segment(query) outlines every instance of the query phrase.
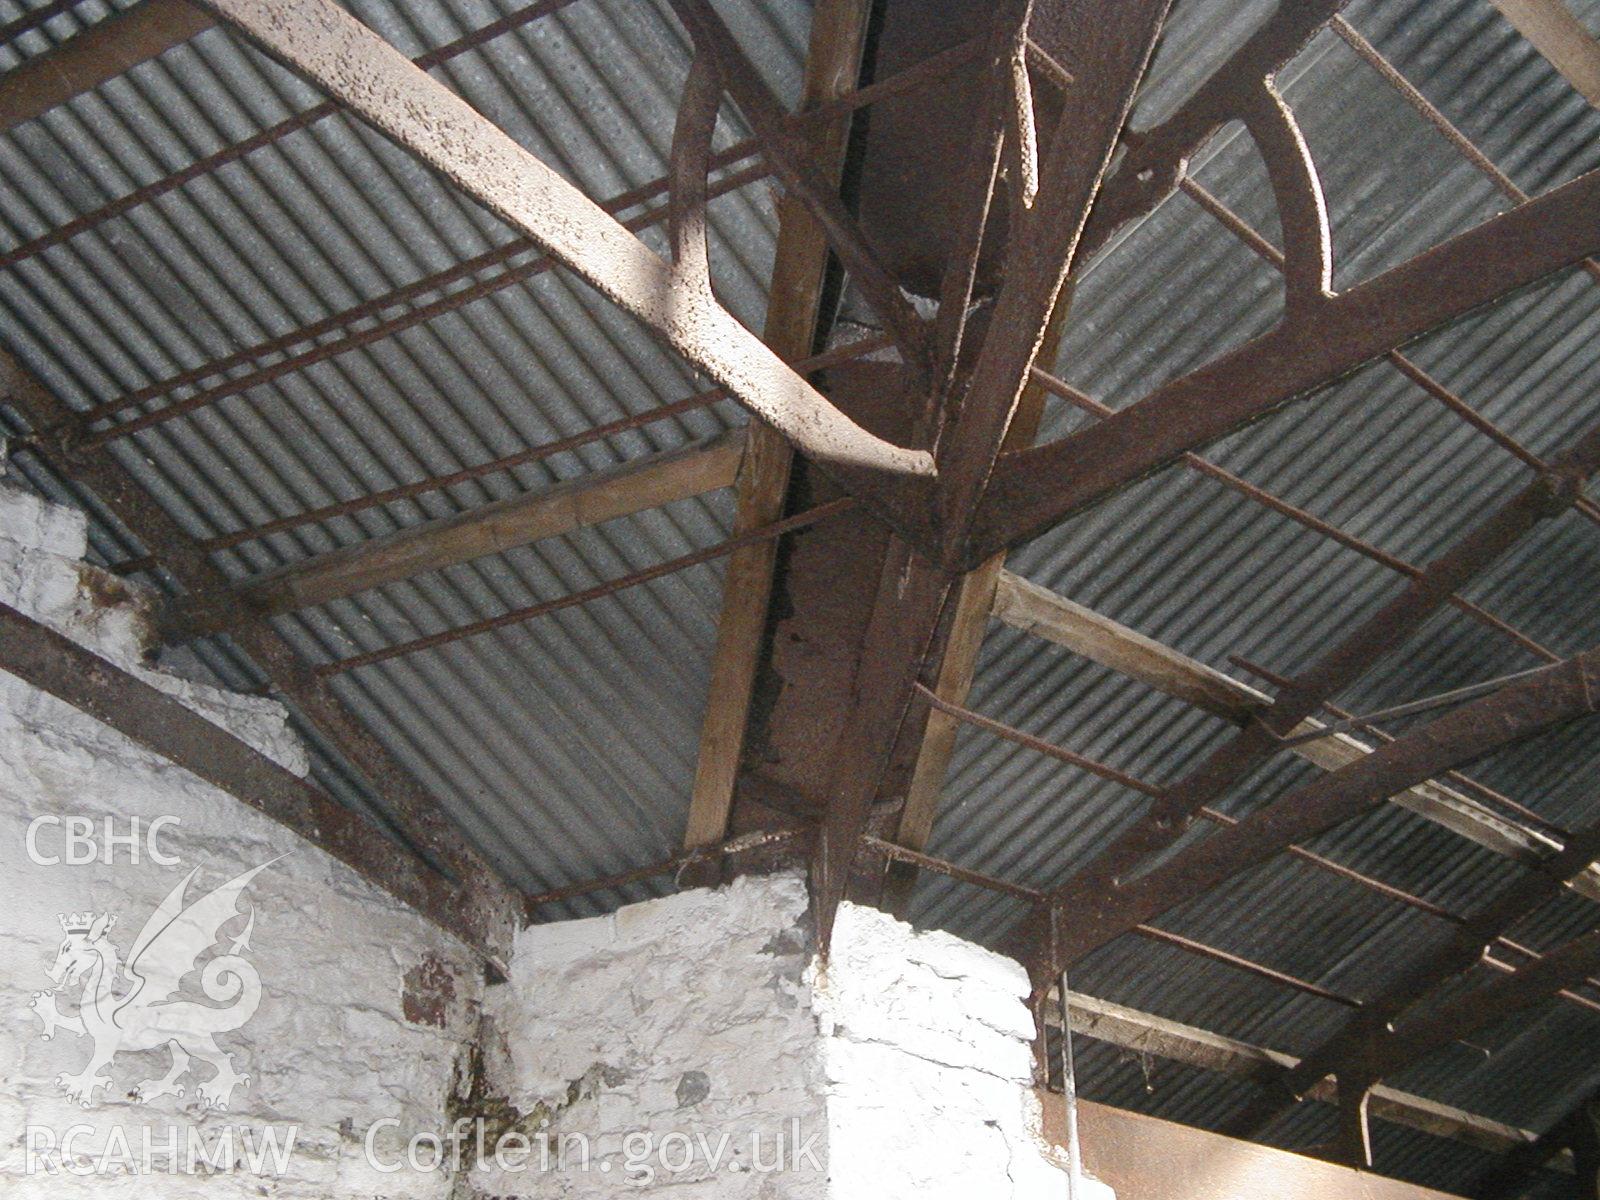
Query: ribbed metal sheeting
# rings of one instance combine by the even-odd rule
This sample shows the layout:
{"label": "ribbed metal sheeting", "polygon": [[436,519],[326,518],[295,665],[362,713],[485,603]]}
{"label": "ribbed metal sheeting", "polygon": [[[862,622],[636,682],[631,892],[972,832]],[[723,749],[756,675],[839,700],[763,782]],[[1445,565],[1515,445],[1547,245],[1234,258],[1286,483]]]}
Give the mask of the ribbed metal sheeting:
{"label": "ribbed metal sheeting", "polygon": [[[508,230],[365,127],[333,115],[0,273],[5,343],[77,409],[103,401],[364,303],[509,241]],[[542,888],[638,865],[670,852],[682,827],[721,586],[714,564],[524,625],[345,675],[340,692],[517,883]],[[483,461],[686,395],[695,381],[637,327],[568,277],[550,272],[133,436],[116,452],[194,535],[209,536]],[[1181,467],[1142,482],[1014,555],[1012,569],[1226,671],[1232,654],[1291,672],[1394,593],[1401,576]],[[1380,364],[1206,451],[1217,463],[1393,555],[1421,564],[1529,477],[1519,462]],[[315,91],[216,30],[0,138],[0,253],[315,104]],[[438,75],[594,197],[606,198],[661,175],[687,55],[660,0],[580,0],[439,68]],[[1272,325],[1282,302],[1277,275],[1182,195],[1110,245],[1081,281],[1057,370],[1114,408]],[[1329,31],[1281,76],[1327,185],[1341,288],[1367,277],[1505,208],[1504,197]],[[1348,18],[1527,192],[1537,193],[1600,164],[1600,118],[1482,0],[1364,1]],[[313,663],[389,644],[558,596],[720,539],[729,530],[730,501],[719,494],[362,594],[278,622]],[[1549,454],[1600,414],[1600,287],[1576,270],[1412,347],[1417,362],[1536,452]],[[1372,993],[1401,954],[1446,935],[1446,923],[1286,858],[1161,919],[1166,927],[1355,996]],[[975,868],[1042,887],[1061,881],[1145,807],[1141,795],[979,734],[962,735],[933,851]],[[973,705],[1157,784],[1177,778],[1228,731],[1222,722],[1009,629],[987,639]],[[1075,984],[1103,997],[1286,1050],[1304,1050],[1337,1025],[1346,1009],[1154,942],[1125,938],[1081,965]],[[1495,1055],[1450,1051],[1396,1081],[1502,1119],[1538,1126],[1589,1086],[1594,1013],[1559,1002],[1488,1033]],[[699,438],[742,421],[726,403],[533,466],[246,544],[220,559],[238,577]],[[1574,514],[1554,521],[1471,587],[1469,597],[1557,655],[1600,644],[1600,530]],[[1314,849],[1460,913],[1515,879],[1518,867],[1389,806],[1320,840]],[[1451,608],[1343,701],[1359,711],[1536,664],[1526,647]],[[1241,1082],[1092,1046],[1079,1058],[1087,1095],[1212,1126],[1249,1099]],[[1493,756],[1473,774],[1560,826],[1593,818],[1594,735],[1581,727]],[[1137,124],[1158,120],[1241,42],[1272,4],[1179,3],[1137,110]],[[766,187],[756,184],[714,203],[713,250],[721,296],[745,321],[760,325],[774,233]],[[795,95],[810,8],[794,0],[728,0],[722,8],[779,92]],[[414,55],[513,11],[469,0],[354,4],[355,12]],[[1278,234],[1259,159],[1232,128],[1193,163],[1194,176],[1271,240]],[[1380,1167],[1440,1187],[1463,1187],[1482,1160],[1457,1146],[1380,1125]],[[929,877],[916,903],[917,920],[992,939],[1017,917],[1017,904]],[[110,10],[89,0],[0,51],[0,67],[41,52]],[[1290,759],[1265,766],[1222,804],[1243,814],[1312,774]],[[1517,932],[1540,948],[1588,927],[1593,905],[1564,897]],[[224,640],[195,646],[197,665],[233,687],[262,683]],[[1330,1112],[1308,1104],[1273,1131],[1287,1145],[1328,1136]],[[331,753],[318,753],[318,778],[350,803],[377,807]],[[136,555],[137,541],[100,519],[94,545],[106,562]],[[647,884],[552,909],[583,914],[649,893]],[[23,458],[22,469],[44,491],[85,502]],[[1085,420],[1055,407],[1051,432]],[[1600,30],[1600,3],[1572,7]]]}
{"label": "ribbed metal sheeting", "polygon": [[[1403,575],[1181,465],[1140,482],[1012,555],[1010,569],[1236,677],[1266,686],[1228,660],[1233,654],[1285,675],[1302,668],[1402,587]],[[1206,450],[1205,456],[1252,483],[1402,560],[1423,565],[1532,477],[1530,469],[1386,365],[1378,363]],[[1057,372],[1092,397],[1117,408],[1271,327],[1281,313],[1281,279],[1190,198],[1179,194],[1101,254],[1078,286]],[[1332,219],[1336,287],[1347,288],[1509,207],[1510,202],[1336,35],[1324,30],[1280,78],[1320,167]],[[1347,19],[1530,195],[1600,166],[1600,117],[1485,3],[1431,3],[1351,5]],[[1600,284],[1575,269],[1407,348],[1408,356],[1537,454],[1550,455],[1600,419]],[[1374,994],[1408,953],[1448,936],[1448,922],[1284,857],[1155,923],[1355,998]],[[1144,795],[969,729],[962,731],[932,852],[1034,887],[1068,878],[1148,806]],[[970,701],[976,709],[1160,785],[1178,779],[1229,732],[1224,723],[1022,633],[992,625]],[[1305,1053],[1342,1020],[1348,1009],[1149,940],[1126,936],[1077,967],[1073,985],[1091,994],[1281,1050]],[[1459,1048],[1392,1082],[1500,1119],[1539,1129],[1597,1084],[1592,1054],[1600,1013],[1555,1001],[1483,1034],[1494,1055]],[[1547,524],[1467,590],[1467,597],[1560,657],[1600,644],[1600,528],[1574,513]],[[1307,847],[1458,913],[1471,912],[1520,875],[1520,867],[1392,805]],[[1358,713],[1537,665],[1544,660],[1509,636],[1449,607],[1340,702]],[[1494,755],[1469,772],[1559,827],[1600,819],[1594,765],[1600,741],[1591,722]],[[1249,1095],[1241,1082],[1153,1061],[1149,1085],[1127,1056],[1103,1046],[1079,1059],[1084,1094],[1215,1127]],[[1227,128],[1192,163],[1193,177],[1268,238],[1279,238],[1263,166],[1248,140]],[[1221,28],[1223,6],[1181,4],[1140,123],[1192,88],[1227,49],[1191,30]],[[977,939],[995,938],[1018,917],[1018,904],[938,877],[923,879],[913,916]],[[1447,1189],[1466,1187],[1484,1160],[1460,1147],[1379,1125],[1379,1169]],[[1286,754],[1253,775],[1219,806],[1239,816],[1315,775]],[[1527,921],[1518,939],[1542,949],[1595,925],[1595,904],[1569,896]],[[1286,1144],[1307,1145],[1332,1136],[1331,1111],[1305,1105],[1272,1134]],[[1063,405],[1051,409],[1046,436],[1087,422]],[[1204,49],[1192,59],[1169,53],[1176,39]],[[1600,5],[1572,5],[1584,20],[1600,23]]]}
{"label": "ribbed metal sheeting", "polygon": [[[366,126],[334,114],[0,272],[5,343],[76,409],[100,403],[358,306],[511,240],[509,230]],[[342,676],[338,691],[515,882],[534,890],[611,873],[669,854],[681,837],[721,587],[715,563],[516,627]],[[686,396],[698,385],[679,360],[578,281],[555,271],[512,284],[363,347],[351,348],[126,439],[115,452],[196,537],[218,534],[495,458]],[[217,29],[0,138],[0,253],[318,103],[315,90]],[[581,0],[452,60],[435,74],[591,195],[603,200],[663,174],[687,50],[664,5],[626,0]],[[731,527],[731,497],[721,492],[371,591],[277,622],[310,662],[323,662],[565,595],[721,540]],[[526,467],[254,541],[219,556],[230,575],[254,573],[706,436],[743,421],[724,403]],[[714,201],[711,245],[719,294],[742,319],[760,328],[775,225],[764,184]],[[412,56],[449,42],[522,6],[508,3],[357,3],[355,12]],[[796,94],[810,12],[805,5],[729,3],[726,16],[781,94]],[[8,60],[40,52],[107,11],[91,0],[22,37]],[[209,670],[236,687],[258,684],[222,643],[197,647]],[[356,331],[494,274],[495,268],[370,314]],[[318,774],[347,800],[374,804],[325,756]],[[111,560],[135,550],[103,527],[95,544]],[[576,913],[619,902],[619,894],[556,909]],[[223,380],[282,359],[282,352],[234,367]],[[718,145],[744,134],[729,118]]]}

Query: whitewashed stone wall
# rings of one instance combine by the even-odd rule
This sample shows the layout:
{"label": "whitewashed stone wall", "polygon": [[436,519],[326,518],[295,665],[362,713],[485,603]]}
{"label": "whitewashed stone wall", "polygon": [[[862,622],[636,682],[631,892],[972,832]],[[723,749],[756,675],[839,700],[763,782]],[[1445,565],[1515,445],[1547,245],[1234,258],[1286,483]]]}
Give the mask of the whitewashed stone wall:
{"label": "whitewashed stone wall", "polygon": [[536,1147],[531,1157],[508,1145],[501,1170],[492,1160],[470,1178],[478,1195],[596,1197],[635,1193],[643,1183],[684,1189],[676,1194],[799,1200],[826,1196],[826,1114],[809,982],[811,942],[804,932],[807,898],[803,880],[784,876],[766,879],[746,877],[719,891],[696,890],[622,909],[611,916],[532,927],[517,936],[508,984],[489,987],[485,1000],[484,1079],[489,1095],[506,1099],[518,1115],[517,1127]]}
{"label": "whitewashed stone wall", "polygon": [[[549,1170],[536,1154],[520,1172],[484,1171],[470,1178],[479,1195],[593,1197],[625,1195],[642,1179],[705,1197],[961,1200],[1059,1200],[1067,1185],[1042,1138],[1032,1086],[1027,978],[1019,965],[942,933],[920,933],[876,910],[845,906],[838,921],[833,956],[825,972],[819,970],[807,931],[805,882],[788,874],[739,880],[721,892],[694,891],[621,910],[612,917],[531,928],[518,937],[509,985],[489,988],[485,1003],[487,1086],[522,1115],[524,1133],[550,1147]],[[699,1151],[688,1171],[676,1171],[684,1141]],[[581,1137],[591,1148],[587,1170],[573,1151]],[[721,1143],[731,1148],[714,1170],[708,1153]],[[1107,1193],[1089,1184],[1083,1200]]]}
{"label": "whitewashed stone wall", "polygon": [[[475,1036],[480,974],[451,940],[270,820],[53,698],[0,672],[0,1195],[355,1197],[448,1195],[453,1182],[443,1173],[377,1171],[367,1165],[365,1133],[386,1117],[378,1163],[393,1162],[394,1139],[408,1129],[441,1127],[463,1071],[466,1044]],[[111,1079],[83,1108],[55,1082],[80,1071],[91,1055],[91,1038],[60,1029],[47,1041],[35,1003],[74,1013],[80,986],[54,986],[48,974],[64,938],[60,913],[116,914],[108,939],[125,959],[145,920],[192,869],[191,901],[242,872],[278,858],[250,882],[220,940],[228,948],[254,913],[244,956],[260,975],[260,1005],[244,1026],[215,1038],[246,1082],[231,1091],[227,1110],[204,1106],[200,1091],[213,1071],[196,1057],[183,1091],[141,1103],[130,1094],[137,1084],[166,1074],[168,1051],[121,1052],[104,1072]],[[306,770],[305,753],[287,728],[281,705],[184,682],[140,665],[148,639],[142,606],[118,582],[82,566],[84,517],[0,482],[0,597],[162,688],[299,774]],[[38,817],[92,820],[98,860],[82,864],[34,862],[27,852],[28,827]],[[148,846],[113,845],[110,865],[105,860],[105,821],[119,837],[164,815],[179,819],[159,830],[154,849],[171,863],[152,862]],[[176,1133],[179,1169],[190,1165],[189,1133],[199,1135],[198,1173],[139,1176],[147,1130],[155,1166],[168,1169],[167,1145]],[[273,1132],[281,1147],[292,1128],[295,1141],[283,1175],[269,1155],[253,1172],[249,1152]],[[34,830],[39,858],[65,858],[68,829],[49,823]],[[73,1158],[63,1161],[46,1150],[75,1126]],[[182,985],[185,995],[208,1001],[194,971]]]}
{"label": "whitewashed stone wall", "polygon": [[[746,877],[719,891],[695,890],[591,920],[533,927],[517,934],[509,981],[483,990],[476,967],[447,937],[255,811],[49,696],[0,672],[0,1192],[8,1196],[183,1197],[609,1197],[669,1186],[685,1198],[772,1200],[1043,1200],[1068,1194],[1041,1135],[1031,1082],[1026,976],[1018,965],[941,933],[920,933],[876,910],[844,907],[825,971],[815,956],[801,876]],[[259,1008],[217,1041],[241,1079],[217,1108],[212,1067],[196,1061],[179,1094],[138,1095],[136,1086],[167,1074],[168,1050],[123,1051],[106,1067],[109,1085],[71,1095],[62,1086],[88,1062],[92,1039],[62,1028],[45,1040],[43,1012],[73,1014],[81,985],[52,984],[49,971],[65,938],[60,914],[116,915],[107,937],[124,960],[146,919],[192,870],[189,901],[263,863],[220,932],[220,943],[249,961],[260,981]],[[299,774],[307,764],[278,704],[203,687],[147,668],[148,614],[121,583],[83,566],[84,518],[0,482],[0,597],[168,692]],[[90,862],[65,861],[69,827],[39,819],[90,822],[98,855]],[[151,846],[105,845],[106,821],[120,837],[161,817],[175,818]],[[292,1152],[253,1160],[270,1134],[284,1148],[292,1130]],[[463,1170],[429,1169],[457,1144]],[[58,1144],[75,1126],[73,1154],[62,1158]],[[194,970],[181,990],[197,997]]]}
{"label": "whitewashed stone wall", "polygon": [[[875,1200],[883,1197],[964,1200],[980,1196],[1011,1200],[1061,1200],[1068,1195],[1066,1175],[1044,1138],[1032,1076],[1033,1018],[1025,1002],[1030,989],[1026,972],[1018,963],[940,931],[920,932],[879,910],[845,904],[837,917],[832,956],[824,973],[816,973],[813,993],[828,1104],[831,1200]],[[1090,1180],[1080,1180],[1079,1200],[1105,1200],[1110,1191]]]}

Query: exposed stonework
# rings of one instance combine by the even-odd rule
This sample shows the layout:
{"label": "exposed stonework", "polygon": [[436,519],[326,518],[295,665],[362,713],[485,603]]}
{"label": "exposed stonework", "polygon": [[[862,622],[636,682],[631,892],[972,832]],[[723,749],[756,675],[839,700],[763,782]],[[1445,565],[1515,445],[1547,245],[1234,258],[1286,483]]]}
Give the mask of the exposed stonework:
{"label": "exposed stonework", "polygon": [[[815,957],[804,880],[796,874],[741,878],[721,891],[694,890],[590,920],[532,927],[517,934],[508,982],[483,990],[475,965],[442,933],[262,815],[51,697],[0,672],[0,1015],[0,1188],[6,1195],[364,1197],[604,1197],[670,1186],[689,1196],[785,1200],[1042,1199],[1067,1194],[1039,1134],[1030,1079],[1027,979],[1018,965],[943,934],[919,933],[875,910],[844,907],[827,969]],[[307,761],[277,704],[180,680],[147,667],[148,611],[122,582],[82,566],[83,518],[0,483],[0,597],[162,688],[295,771]],[[179,962],[192,1008],[174,1036],[195,1061],[187,1072],[161,1037],[86,1070],[102,1029],[72,1030],[97,963],[115,953],[120,972],[104,991],[123,1038],[150,1016],[126,971],[144,923],[192,872],[184,904],[259,867],[205,928],[204,953]],[[176,1135],[179,1164],[200,1172],[138,1177],[147,1133],[164,1170]],[[293,1130],[292,1153],[250,1164],[269,1131],[282,1148]],[[51,968],[84,962],[85,975],[51,981]],[[49,1151],[77,1124],[75,1156]],[[464,1170],[432,1169],[455,1144]],[[214,1049],[196,1029],[218,1023]]]}
{"label": "exposed stonework", "polygon": [[[919,932],[881,911],[847,904],[841,908],[827,971],[815,973],[813,993],[828,1100],[830,1199],[835,1200],[912,1197],[958,1200],[978,1196],[1009,1200],[1059,1200],[1067,1195],[1066,1180],[1044,1138],[1032,1076],[1033,1021],[1024,1000],[1030,989],[1025,970],[1015,962],[943,932]],[[1079,1200],[1102,1200],[1107,1189],[1084,1179]]]}
{"label": "exposed stonework", "polygon": [[[77,510],[48,502],[0,479],[0,601],[16,608],[87,647],[218,724],[296,774],[304,776],[309,768],[306,750],[287,727],[285,709],[273,700],[228,692],[150,668],[146,658],[157,640],[151,627],[152,608],[143,596],[122,580],[82,560],[87,546],[86,516]],[[23,706],[28,698],[15,690],[6,696],[10,705]],[[29,710],[19,706],[13,710],[26,720]]]}
{"label": "exposed stonework", "polygon": [[[547,1137],[553,1168],[546,1172],[537,1154],[522,1170],[475,1172],[472,1181],[480,1195],[585,1197],[627,1194],[648,1177],[701,1194],[781,1198],[823,1197],[826,1181],[819,1170],[758,1171],[780,1152],[797,1154],[808,1137],[819,1165],[825,1161],[825,1111],[807,971],[811,956],[803,925],[808,897],[798,876],[743,878],[722,891],[697,890],[625,908],[609,916],[529,928],[518,935],[508,984],[488,988],[486,999],[485,1085],[530,1119],[521,1127],[529,1137]],[[681,1138],[695,1159],[688,1170],[672,1172],[682,1149]],[[589,1169],[580,1169],[576,1136],[588,1141]],[[553,1169],[562,1145],[568,1150],[567,1170]],[[647,1142],[668,1155],[665,1167],[656,1152],[643,1153]]]}
{"label": "exposed stonework", "polygon": [[[363,1197],[448,1195],[452,1181],[440,1173],[382,1173],[367,1166],[363,1136],[376,1120],[395,1117],[403,1128],[441,1126],[476,1026],[479,971],[447,937],[266,817],[51,697],[0,672],[0,985],[0,1191],[6,1195]],[[218,939],[225,953],[247,932],[232,986],[210,997],[192,970],[181,993],[218,1011],[254,998],[259,978],[259,1005],[242,1025],[214,1036],[238,1080],[231,1089],[196,1052],[189,1071],[171,1080],[171,1092],[141,1103],[132,1093],[141,1082],[153,1093],[173,1062],[168,1048],[119,1052],[102,1071],[110,1085],[89,1088],[85,1109],[56,1082],[83,1069],[97,1040],[61,1027],[46,1041],[44,1011],[73,1020],[85,979],[53,984],[48,973],[66,937],[60,914],[116,915],[103,937],[124,963],[146,919],[191,870],[190,902],[242,872],[269,862],[241,894]],[[146,667],[147,613],[123,583],[83,566],[84,518],[0,482],[0,598],[119,663],[300,774],[307,761],[278,704],[177,679]],[[179,1166],[188,1166],[190,1130],[200,1137],[199,1173],[139,1177],[127,1173],[150,1136],[153,1166],[168,1167],[167,1140],[176,1132]],[[48,1174],[47,1136],[58,1142],[76,1124],[75,1157],[61,1166],[110,1167],[112,1174]],[[260,1175],[250,1169],[248,1150],[272,1130],[281,1146],[293,1128],[293,1150],[280,1177],[269,1155]],[[139,820],[138,863],[130,846],[104,837],[126,838]],[[133,984],[124,974],[109,992],[119,1004]],[[211,1157],[243,1169],[212,1174]],[[34,1128],[35,1172],[29,1175],[29,1126]],[[149,834],[150,823],[163,816],[176,820]],[[202,1105],[225,1097],[227,1110]]]}
{"label": "exposed stonework", "polygon": [[[843,908],[831,963],[820,970],[806,928],[807,896],[801,876],[741,877],[725,890],[688,892],[597,919],[536,927],[519,935],[508,985],[489,988],[485,1007],[490,1047],[484,1083],[522,1116],[524,1135],[546,1138],[552,1164],[529,1163],[522,1172],[483,1171],[470,1179],[480,1195],[594,1197],[624,1194],[641,1180],[687,1188],[690,1195],[777,1198],[995,1197],[999,1200],[1042,1200],[1066,1196],[1066,1182],[1043,1141],[1032,1085],[1026,975],[1017,964],[944,934],[918,932],[875,909]],[[669,1137],[694,1148],[692,1164],[678,1172]],[[587,1171],[572,1153],[581,1135],[591,1152]],[[709,1160],[719,1144],[726,1150],[715,1170]],[[1083,1200],[1106,1193],[1090,1182]],[[564,1170],[556,1153],[569,1146]]]}

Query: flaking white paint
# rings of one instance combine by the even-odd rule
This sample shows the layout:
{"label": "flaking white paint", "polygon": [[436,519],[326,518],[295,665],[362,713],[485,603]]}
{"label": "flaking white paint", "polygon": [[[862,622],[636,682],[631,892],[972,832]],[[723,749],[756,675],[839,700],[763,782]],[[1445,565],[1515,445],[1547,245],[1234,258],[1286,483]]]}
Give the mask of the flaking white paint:
{"label": "flaking white paint", "polygon": [[[806,888],[799,874],[741,878],[725,890],[688,892],[590,920],[534,927],[518,936],[508,985],[488,989],[485,1019],[497,1048],[488,1080],[556,1146],[570,1133],[589,1137],[594,1154],[588,1169],[515,1174],[483,1172],[471,1180],[480,1195],[604,1197],[631,1191],[624,1136],[634,1133],[638,1151],[673,1134],[742,1146],[759,1133],[772,1163],[779,1138],[809,1137],[817,1159],[771,1175],[751,1170],[751,1154],[740,1155],[740,1170],[710,1170],[704,1159],[667,1181],[693,1196],[856,1199],[908,1198],[1039,1200],[1066,1196],[1066,1178],[1042,1137],[1032,1082],[1027,976],[1017,964],[943,933],[921,933],[877,910],[847,905],[840,912],[831,962],[819,964],[808,931]],[[1082,1200],[1105,1197],[1106,1190],[1088,1180]],[[684,1105],[683,1081],[693,1077],[696,1103]]]}
{"label": "flaking white paint", "polygon": [[[476,1033],[478,972],[446,936],[286,830],[207,783],[138,747],[92,718],[0,671],[0,1052],[0,1191],[9,1197],[88,1195],[99,1197],[445,1197],[452,1182],[442,1174],[374,1172],[366,1163],[362,1137],[373,1121],[394,1116],[405,1129],[442,1127],[465,1047]],[[166,1073],[166,1050],[121,1054],[110,1064],[111,1088],[97,1092],[90,1108],[76,1106],[54,1081],[86,1063],[90,1040],[60,1030],[48,1041],[31,1006],[63,937],[58,914],[88,910],[119,915],[110,938],[124,954],[148,914],[193,867],[201,871],[189,896],[285,853],[253,882],[239,910],[256,913],[248,953],[262,980],[261,1006],[244,1026],[217,1039],[250,1083],[234,1091],[229,1111],[202,1110],[195,1088],[210,1072],[196,1061],[184,1094],[138,1104],[129,1094],[135,1084]],[[238,696],[152,670],[142,662],[149,639],[144,608],[134,598],[106,603],[122,591],[83,566],[83,516],[0,482],[0,598],[161,688],[299,774],[307,762],[279,704]],[[147,1131],[163,1167],[167,1140],[175,1129],[183,1160],[192,1128],[213,1152],[223,1129],[297,1131],[287,1174],[132,1175],[118,1153],[110,1175],[27,1174],[26,1131],[32,1125],[60,1136],[81,1123],[79,1167],[94,1166],[118,1129],[137,1160]],[[119,835],[164,815],[180,821],[161,830],[157,850],[180,861],[167,866],[114,846],[115,861],[49,865],[30,861],[25,846],[29,823],[39,816],[90,817],[100,849],[107,818]],[[430,963],[435,993],[449,993],[436,1024],[406,1019],[406,979]],[[38,847],[54,857],[64,848],[60,827],[40,828]],[[55,997],[62,1012],[75,1011],[75,987]]]}
{"label": "flaking white paint", "polygon": [[[1031,1078],[1026,976],[1017,964],[942,933],[920,933],[876,910],[844,906],[826,967],[815,956],[802,876],[743,877],[724,889],[690,891],[593,919],[532,927],[517,934],[508,982],[481,990],[473,966],[444,935],[260,814],[51,697],[0,672],[0,908],[0,1185],[8,1195],[357,1197],[606,1197],[669,1186],[708,1200],[1041,1199],[1066,1196],[1066,1180],[1041,1136]],[[248,952],[262,979],[262,1005],[249,1023],[221,1039],[249,1080],[226,1113],[199,1109],[194,1092],[138,1104],[131,1085],[165,1072],[165,1051],[125,1054],[113,1062],[114,1086],[86,1110],[73,1106],[54,1080],[85,1061],[85,1038],[42,1039],[30,1006],[60,939],[59,912],[116,911],[123,920],[121,947],[174,884],[196,866],[206,887],[288,852],[250,886],[255,923]],[[83,518],[0,483],[0,597],[166,691],[300,774],[306,757],[275,702],[229,694],[149,668],[147,611],[124,587],[85,568]],[[80,1121],[91,1128],[80,1144],[94,1154],[119,1127],[136,1153],[146,1128],[160,1146],[168,1130],[296,1129],[295,1151],[285,1175],[27,1175],[24,1131],[30,1124],[62,1132]],[[42,865],[24,855],[27,825],[39,815],[90,817],[98,824],[176,815],[160,847],[180,860]],[[553,1162],[505,1172],[490,1162],[461,1173],[377,1169],[364,1150],[368,1129],[391,1118],[376,1146],[381,1164],[401,1163],[411,1134],[448,1136],[456,1119],[482,1117],[489,1142],[509,1130],[549,1145]]]}

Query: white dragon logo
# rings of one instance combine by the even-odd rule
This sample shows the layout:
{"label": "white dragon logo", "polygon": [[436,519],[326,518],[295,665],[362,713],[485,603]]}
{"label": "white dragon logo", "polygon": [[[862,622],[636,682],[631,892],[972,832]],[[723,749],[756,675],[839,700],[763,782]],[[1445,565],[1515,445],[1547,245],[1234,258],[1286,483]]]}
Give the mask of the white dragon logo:
{"label": "white dragon logo", "polygon": [[[277,858],[238,876],[185,907],[185,891],[200,870],[196,867],[173,889],[145,922],[123,967],[108,935],[118,919],[113,915],[88,912],[59,916],[65,937],[48,974],[62,990],[82,979],[77,1014],[60,1013],[54,991],[36,993],[29,1007],[44,1021],[43,1039],[51,1039],[58,1028],[93,1040],[93,1054],[79,1073],[57,1075],[55,1082],[79,1105],[90,1108],[98,1089],[112,1085],[104,1071],[119,1052],[170,1047],[171,1063],[165,1077],[140,1082],[129,1095],[145,1104],[167,1094],[182,1097],[186,1090],[176,1081],[189,1069],[192,1055],[213,1066],[214,1074],[195,1088],[202,1107],[227,1110],[235,1087],[248,1086],[249,1076],[235,1072],[230,1055],[217,1046],[214,1036],[240,1028],[253,1017],[262,995],[258,971],[244,956],[254,924],[253,906],[245,926],[224,952],[209,959],[202,970],[201,989],[220,1008],[176,997],[182,979],[197,967],[200,957],[218,942],[222,926],[240,914],[236,902],[249,882]],[[119,972],[125,973],[131,985],[121,995],[115,994]]]}

